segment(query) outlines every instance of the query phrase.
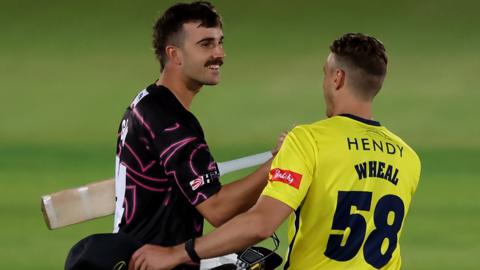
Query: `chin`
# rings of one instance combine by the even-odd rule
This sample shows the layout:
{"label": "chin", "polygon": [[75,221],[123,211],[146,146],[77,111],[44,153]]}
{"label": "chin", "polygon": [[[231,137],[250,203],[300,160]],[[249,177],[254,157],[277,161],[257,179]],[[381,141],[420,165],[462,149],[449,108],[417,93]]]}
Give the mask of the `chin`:
{"label": "chin", "polygon": [[209,81],[201,83],[204,85],[213,86],[217,85],[219,82],[214,82]]}
{"label": "chin", "polygon": [[205,80],[202,82],[204,85],[208,85],[212,86],[217,85],[220,81],[220,80],[218,77],[217,79],[213,79]]}

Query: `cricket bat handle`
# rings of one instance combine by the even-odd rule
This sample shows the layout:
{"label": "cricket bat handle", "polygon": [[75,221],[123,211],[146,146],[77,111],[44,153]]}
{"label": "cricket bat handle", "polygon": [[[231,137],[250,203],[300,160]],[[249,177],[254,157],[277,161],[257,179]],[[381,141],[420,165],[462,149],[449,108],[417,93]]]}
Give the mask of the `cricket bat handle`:
{"label": "cricket bat handle", "polygon": [[248,156],[232,160],[225,162],[221,162],[217,164],[221,176],[228,173],[239,170],[259,165],[267,161],[271,158],[272,158],[272,154],[269,150],[265,152]]}

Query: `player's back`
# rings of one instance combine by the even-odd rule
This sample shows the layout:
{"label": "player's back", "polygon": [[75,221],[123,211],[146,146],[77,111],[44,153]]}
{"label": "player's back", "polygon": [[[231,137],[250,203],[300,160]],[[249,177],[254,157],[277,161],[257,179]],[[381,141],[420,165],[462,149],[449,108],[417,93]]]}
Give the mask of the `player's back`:
{"label": "player's back", "polygon": [[289,234],[291,241],[287,269],[400,269],[401,261],[399,240],[406,215],[420,176],[420,161],[415,152],[402,140],[377,122],[366,120],[349,115],[333,117],[313,124],[298,127],[292,132],[306,149],[312,148],[312,181],[303,201],[292,219]]}

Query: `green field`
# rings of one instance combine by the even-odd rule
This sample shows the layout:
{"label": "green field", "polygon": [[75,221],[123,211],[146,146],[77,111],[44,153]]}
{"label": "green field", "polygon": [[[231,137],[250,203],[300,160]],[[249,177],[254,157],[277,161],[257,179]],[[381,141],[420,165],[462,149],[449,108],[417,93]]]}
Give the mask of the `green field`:
{"label": "green field", "polygon": [[[478,17],[480,2],[471,0],[447,1],[348,1],[334,2],[301,0],[293,1],[224,1],[214,2],[224,19],[225,44],[227,56],[221,85],[203,89],[194,102],[192,110],[200,120],[215,158],[220,161],[266,150],[273,146],[279,133],[295,124],[312,122],[325,117],[321,86],[323,63],[331,41],[345,32],[363,32],[377,36],[385,43],[389,56],[389,73],[374,110],[376,118],[416,148],[423,162],[422,178],[407,219],[401,242],[404,268],[408,270],[479,269],[480,239],[480,126],[475,118],[480,114],[477,78],[480,67],[480,21]],[[45,227],[40,210],[40,195],[113,176],[114,150],[117,126],[123,111],[135,94],[158,77],[159,69],[151,48],[151,25],[172,1],[29,1],[0,0],[0,191],[0,269],[62,269],[66,254],[74,243],[88,234],[112,231],[110,217],[51,232]],[[287,245],[282,228],[282,253]],[[225,183],[241,174],[225,176]]]}

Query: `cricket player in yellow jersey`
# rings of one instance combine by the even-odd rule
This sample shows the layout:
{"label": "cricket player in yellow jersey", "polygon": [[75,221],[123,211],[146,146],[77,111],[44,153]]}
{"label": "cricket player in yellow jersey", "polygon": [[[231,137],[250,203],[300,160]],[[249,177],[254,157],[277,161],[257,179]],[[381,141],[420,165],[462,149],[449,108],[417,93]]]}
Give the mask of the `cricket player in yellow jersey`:
{"label": "cricket player in yellow jersey", "polygon": [[188,262],[192,256],[205,258],[222,255],[243,249],[270,236],[289,215],[289,247],[284,268],[297,270],[384,269],[395,270],[401,268],[400,239],[406,216],[420,177],[420,161],[416,153],[404,141],[372,118],[372,101],[381,88],[386,72],[387,58],[383,44],[373,37],[349,33],[334,41],[330,47],[331,51],[324,66],[324,91],[327,119],[308,125],[297,126],[288,135],[272,164],[269,183],[254,207],[245,213],[236,217],[206,236],[194,240],[195,246],[186,250],[184,244],[167,248],[155,247],[149,260],[154,267],[146,269],[169,269],[178,264]]}

